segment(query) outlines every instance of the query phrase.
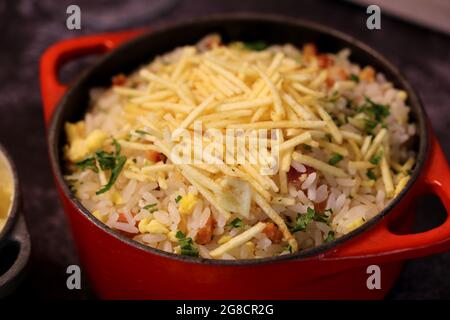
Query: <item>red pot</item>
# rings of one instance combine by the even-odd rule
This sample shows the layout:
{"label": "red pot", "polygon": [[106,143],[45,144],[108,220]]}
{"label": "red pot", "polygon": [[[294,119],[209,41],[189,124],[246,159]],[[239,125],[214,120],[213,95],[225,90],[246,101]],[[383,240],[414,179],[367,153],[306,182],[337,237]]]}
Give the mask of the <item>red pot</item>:
{"label": "red pot", "polygon": [[[429,231],[413,234],[408,233],[414,213],[415,199],[427,193],[436,194],[444,204],[446,211],[450,212],[450,173],[449,166],[427,120],[420,101],[409,84],[397,70],[379,54],[356,40],[331,29],[308,22],[293,21],[283,18],[249,15],[236,15],[203,19],[164,27],[148,32],[138,30],[89,36],[62,41],[50,47],[41,58],[41,83],[45,117],[48,128],[50,156],[57,185],[68,217],[81,259],[83,268],[100,298],[151,299],[377,299],[384,297],[393,284],[405,260],[446,251],[450,249],[450,220],[448,216],[443,224]],[[387,208],[369,222],[333,243],[300,252],[294,255],[257,260],[223,261],[186,257],[167,253],[139,244],[111,230],[96,219],[76,200],[63,180],[59,153],[64,142],[62,131],[64,121],[79,119],[83,115],[89,88],[96,85],[106,85],[112,75],[133,70],[152,56],[186,43],[192,43],[211,31],[218,31],[228,39],[258,40],[264,39],[272,43],[315,41],[323,51],[334,51],[343,47],[351,47],[355,61],[373,65],[407,92],[414,117],[419,127],[418,161],[407,187]],[[109,51],[104,58],[69,87],[60,83],[57,76],[60,68],[64,63],[84,55]],[[381,269],[381,289],[368,289],[366,282],[368,278],[367,267],[374,264]]]}

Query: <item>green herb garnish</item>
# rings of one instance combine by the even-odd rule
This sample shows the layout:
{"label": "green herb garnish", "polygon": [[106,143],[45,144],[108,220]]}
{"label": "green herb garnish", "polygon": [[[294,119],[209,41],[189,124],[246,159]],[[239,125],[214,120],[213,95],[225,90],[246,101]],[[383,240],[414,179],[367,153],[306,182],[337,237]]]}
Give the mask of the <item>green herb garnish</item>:
{"label": "green herb garnish", "polygon": [[335,240],[335,235],[334,231],[329,231],[324,241],[327,243]]}
{"label": "green herb garnish", "polygon": [[116,157],[113,153],[109,153],[104,151],[98,151],[95,153],[99,164],[101,169],[104,171],[105,170],[112,170],[115,166],[116,161]]}
{"label": "green herb garnish", "polygon": [[343,159],[343,156],[339,154],[335,154],[329,159],[328,163],[331,165],[335,165]]}
{"label": "green herb garnish", "polygon": [[372,180],[376,180],[377,179],[375,174],[374,173],[371,169],[369,169],[366,174],[368,178]]}
{"label": "green herb garnish", "polygon": [[334,90],[331,94],[331,95],[328,96],[327,101],[328,102],[333,103],[337,102],[338,98],[339,100],[340,95],[338,91]]}
{"label": "green herb garnish", "polygon": [[370,98],[366,97],[365,96],[366,102],[366,112],[371,113],[374,115],[376,121],[380,122],[386,117],[390,115],[389,106],[380,104],[373,102]]}
{"label": "green herb garnish", "polygon": [[175,202],[178,203],[182,198],[182,196],[181,195],[177,195],[176,199],[175,197]]}
{"label": "green herb garnish", "polygon": [[357,83],[359,83],[360,79],[359,78],[356,74],[351,74],[350,77],[351,80]]}
{"label": "green herb garnish", "polygon": [[147,210],[151,213],[152,213],[158,210],[156,207],[158,205],[155,203],[151,203],[153,204],[149,204],[143,207],[143,209]]}
{"label": "green herb garnish", "polygon": [[[317,213],[313,208],[309,207],[308,206],[306,214],[300,214],[297,216],[296,223],[291,229],[291,232],[305,231],[309,223],[313,221],[328,223],[328,220],[330,216],[325,214],[326,213]],[[331,213],[330,209],[325,211],[325,212],[329,211]]]}
{"label": "green herb garnish", "polygon": [[82,170],[90,169],[97,173],[98,172],[98,168],[96,164],[96,161],[94,157],[89,157],[91,158],[88,158],[79,162],[75,163],[76,166]]}
{"label": "green herb garnish", "polygon": [[108,183],[95,193],[98,195],[106,192],[109,191],[116,181],[125,164],[126,160],[126,156],[118,156],[116,159],[115,167],[111,170],[111,175],[109,180]]}
{"label": "green herb garnish", "polygon": [[147,132],[142,130],[135,130],[136,133],[142,135],[149,135],[151,134]]}
{"label": "green herb garnish", "polygon": [[389,106],[381,104],[376,103],[369,98],[365,96],[365,103],[356,111],[363,112],[369,116],[369,118],[364,120],[366,120],[366,124],[365,128],[366,132],[372,134],[373,129],[379,124],[381,124],[381,126],[385,126],[384,122],[384,118],[390,115]]}
{"label": "green herb garnish", "polygon": [[383,153],[381,150],[378,154],[373,156],[369,161],[371,163],[375,165],[378,165],[381,160]]}
{"label": "green herb garnish", "polygon": [[235,228],[239,228],[244,226],[243,222],[240,218],[236,218],[232,220],[229,224],[231,227]]}
{"label": "green herb garnish", "polygon": [[120,144],[113,138],[113,144],[115,147],[115,154],[109,153],[103,152],[105,151],[95,152],[102,170],[111,169],[111,174],[108,183],[101,188],[101,189],[96,192],[96,195],[98,195],[109,191],[116,181],[120,174],[126,162],[127,158],[120,154],[121,148]]}
{"label": "green herb garnish", "polygon": [[180,246],[182,255],[197,257],[198,255],[198,250],[195,246],[193,241],[191,237],[186,237],[184,233],[180,231],[176,232],[176,237]]}
{"label": "green herb garnish", "polygon": [[112,144],[114,145],[115,149],[115,155],[118,156],[120,155],[121,150],[121,146],[116,139],[112,138],[113,142]]}
{"label": "green herb garnish", "polygon": [[266,42],[262,41],[255,41],[251,42],[244,42],[244,45],[246,49],[254,51],[261,51],[267,48],[268,46]]}
{"label": "green herb garnish", "polygon": [[373,134],[373,131],[378,124],[378,122],[368,119],[364,119],[365,121],[365,132],[368,134]]}

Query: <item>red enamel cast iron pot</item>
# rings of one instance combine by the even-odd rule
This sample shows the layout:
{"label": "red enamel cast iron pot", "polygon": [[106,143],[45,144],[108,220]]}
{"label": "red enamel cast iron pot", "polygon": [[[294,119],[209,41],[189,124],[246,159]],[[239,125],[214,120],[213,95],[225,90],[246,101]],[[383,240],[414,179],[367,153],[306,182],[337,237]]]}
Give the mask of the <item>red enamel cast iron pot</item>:
{"label": "red enamel cast iron pot", "polygon": [[[432,230],[414,234],[408,233],[414,213],[415,198],[427,193],[437,194],[449,213],[450,207],[450,173],[449,166],[427,120],[422,104],[414,91],[399,71],[378,53],[355,39],[332,29],[309,22],[271,16],[235,15],[217,16],[169,25],[149,31],[138,30],[82,37],[59,42],[48,49],[41,58],[41,83],[51,162],[56,181],[73,233],[85,272],[99,297],[109,299],[349,299],[378,299],[384,297],[396,278],[404,260],[450,250],[450,219],[447,214],[445,222]],[[412,118],[417,124],[419,134],[414,144],[418,154],[417,164],[407,187],[388,207],[367,223],[332,243],[286,256],[256,260],[227,261],[221,260],[207,260],[165,253],[137,243],[109,229],[90,214],[75,198],[64,181],[61,149],[65,142],[63,122],[80,120],[86,110],[89,89],[98,86],[109,86],[112,75],[132,71],[155,56],[182,45],[195,43],[203,36],[213,32],[220,33],[225,41],[236,40],[250,41],[264,40],[270,43],[293,43],[299,45],[305,42],[315,42],[322,52],[335,52],[346,47],[352,49],[352,59],[363,65],[369,64],[382,71],[395,85],[408,93],[408,103],[412,109]],[[104,57],[69,86],[60,83],[57,76],[59,68],[68,61],[93,53],[105,53]],[[381,289],[368,290],[367,283],[367,267],[374,264],[381,268]]]}

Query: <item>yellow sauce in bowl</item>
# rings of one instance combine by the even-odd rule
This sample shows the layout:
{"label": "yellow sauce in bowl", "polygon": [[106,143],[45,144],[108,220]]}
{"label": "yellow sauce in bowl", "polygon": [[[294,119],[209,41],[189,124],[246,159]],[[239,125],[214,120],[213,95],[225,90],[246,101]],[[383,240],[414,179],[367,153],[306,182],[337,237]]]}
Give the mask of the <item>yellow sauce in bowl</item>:
{"label": "yellow sauce in bowl", "polygon": [[14,185],[12,172],[11,168],[4,155],[0,153],[0,232],[6,223],[9,214],[11,209],[14,192]]}

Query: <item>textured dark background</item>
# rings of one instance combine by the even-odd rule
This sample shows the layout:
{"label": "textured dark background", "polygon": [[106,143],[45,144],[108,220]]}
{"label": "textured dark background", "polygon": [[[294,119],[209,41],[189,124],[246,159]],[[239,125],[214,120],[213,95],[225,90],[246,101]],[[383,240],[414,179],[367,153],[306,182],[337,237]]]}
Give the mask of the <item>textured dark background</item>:
{"label": "textured dark background", "polygon": [[[102,1],[86,0],[80,1],[18,0],[0,2],[0,142],[5,145],[15,159],[23,191],[23,200],[33,248],[30,272],[20,288],[11,298],[53,298],[74,299],[94,297],[85,282],[82,291],[70,291],[65,288],[66,266],[79,263],[66,222],[55,190],[47,158],[39,84],[38,64],[40,56],[49,45],[59,40],[97,32],[123,29],[156,24],[165,21],[205,15],[210,13],[242,11],[277,13],[317,21],[348,33],[364,41],[385,55],[402,70],[418,91],[423,100],[434,127],[448,157],[450,153],[450,137],[447,131],[450,127],[449,105],[450,97],[450,37],[386,16],[382,15],[382,30],[372,31],[365,28],[365,9],[342,1],[266,1],[262,0],[194,1]],[[408,262],[393,290],[388,295],[388,299],[450,299],[450,252]],[[65,26],[66,9],[69,4],[79,4],[82,12],[82,31],[68,31]],[[439,205],[426,202],[420,221],[427,225],[435,223]],[[69,78],[78,71],[73,66],[64,72],[65,78]]]}

